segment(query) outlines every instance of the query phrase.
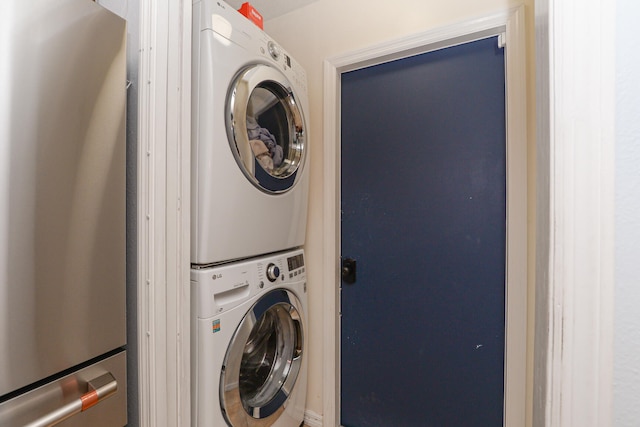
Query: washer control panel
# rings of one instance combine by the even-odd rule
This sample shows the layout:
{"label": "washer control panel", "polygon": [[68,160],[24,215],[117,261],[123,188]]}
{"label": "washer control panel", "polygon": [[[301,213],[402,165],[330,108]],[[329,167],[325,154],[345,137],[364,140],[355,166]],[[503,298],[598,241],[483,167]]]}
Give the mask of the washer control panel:
{"label": "washer control panel", "polygon": [[192,294],[192,304],[197,318],[206,318],[228,311],[252,299],[259,294],[273,288],[306,281],[306,268],[303,249],[260,257],[243,261],[234,262],[221,265],[191,270],[191,282],[194,287]]}

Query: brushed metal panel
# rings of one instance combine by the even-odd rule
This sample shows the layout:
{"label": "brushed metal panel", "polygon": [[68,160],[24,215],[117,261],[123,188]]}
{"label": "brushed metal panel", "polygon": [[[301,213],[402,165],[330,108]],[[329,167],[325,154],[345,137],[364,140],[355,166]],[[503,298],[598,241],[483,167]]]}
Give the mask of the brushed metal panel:
{"label": "brushed metal panel", "polygon": [[13,399],[0,403],[0,425],[4,427],[21,427],[38,419],[75,400],[88,391],[88,382],[109,372],[117,382],[117,389],[114,395],[110,397],[81,413],[73,416],[58,425],[62,427],[112,427],[125,426],[127,422],[126,404],[127,400],[126,359],[126,351],[115,355],[49,383]]}
{"label": "brushed metal panel", "polygon": [[93,2],[84,0],[30,1],[9,0],[0,6],[1,49],[0,54],[0,258],[0,396],[11,391],[125,345],[125,46],[126,30],[124,21]]}

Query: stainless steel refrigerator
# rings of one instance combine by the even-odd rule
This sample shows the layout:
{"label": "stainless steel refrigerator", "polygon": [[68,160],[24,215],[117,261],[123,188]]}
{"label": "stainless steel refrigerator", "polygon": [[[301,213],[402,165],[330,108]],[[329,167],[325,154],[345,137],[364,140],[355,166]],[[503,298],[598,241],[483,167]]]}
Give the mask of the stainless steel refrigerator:
{"label": "stainless steel refrigerator", "polygon": [[0,426],[122,426],[126,425],[125,225],[125,176],[126,26],[123,20],[90,0],[3,0],[0,4]]}

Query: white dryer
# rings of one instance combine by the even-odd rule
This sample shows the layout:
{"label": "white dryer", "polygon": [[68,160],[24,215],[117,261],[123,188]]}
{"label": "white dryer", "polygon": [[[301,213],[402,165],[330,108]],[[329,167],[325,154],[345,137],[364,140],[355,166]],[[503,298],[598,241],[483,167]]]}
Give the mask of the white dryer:
{"label": "white dryer", "polygon": [[191,264],[207,265],[299,247],[304,244],[307,218],[309,145],[307,119],[308,103],[305,71],[287,52],[255,25],[221,0],[199,0],[194,2],[192,130],[192,173]]}
{"label": "white dryer", "polygon": [[225,425],[236,427],[298,427],[303,422],[307,387],[306,348],[306,326],[305,322],[307,299],[304,254],[302,249],[213,267],[191,270],[193,316],[192,321],[192,420],[195,427],[219,427]]}

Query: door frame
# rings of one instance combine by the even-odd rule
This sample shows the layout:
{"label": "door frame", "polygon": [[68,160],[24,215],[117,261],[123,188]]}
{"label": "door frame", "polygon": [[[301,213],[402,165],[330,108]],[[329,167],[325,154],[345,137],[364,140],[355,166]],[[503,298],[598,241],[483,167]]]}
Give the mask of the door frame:
{"label": "door frame", "polygon": [[527,220],[528,216],[527,195],[527,168],[525,7],[519,6],[491,15],[381,43],[367,48],[328,58],[324,62],[324,101],[323,106],[324,130],[324,205],[323,218],[325,226],[323,269],[328,275],[329,286],[324,287],[323,301],[325,312],[323,331],[324,350],[323,355],[323,426],[338,426],[340,421],[340,321],[339,317],[340,261],[340,130],[341,74],[347,72],[496,35],[506,47],[505,56],[507,147],[507,241],[505,351],[505,381],[504,426],[522,426],[526,424],[528,342],[527,337]]}
{"label": "door frame", "polygon": [[163,2],[140,0],[139,81],[136,212],[137,244],[137,311],[138,393],[133,398],[139,400],[139,425],[143,427],[187,427],[191,425],[190,396],[190,212],[191,50],[192,2],[185,0],[170,0]]}
{"label": "door frame", "polygon": [[535,0],[536,41],[536,117],[537,151],[536,288],[533,426],[556,427],[574,425],[589,427],[614,425],[614,391],[615,275],[616,133],[616,3],[605,0]]}

